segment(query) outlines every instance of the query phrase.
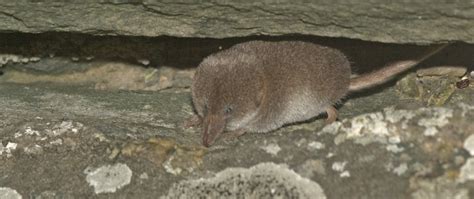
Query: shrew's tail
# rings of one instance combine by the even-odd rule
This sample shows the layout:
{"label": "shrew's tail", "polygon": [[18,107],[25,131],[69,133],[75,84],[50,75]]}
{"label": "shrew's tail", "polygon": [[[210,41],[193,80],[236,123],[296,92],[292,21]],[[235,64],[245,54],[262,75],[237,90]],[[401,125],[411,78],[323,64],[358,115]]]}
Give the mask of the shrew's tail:
{"label": "shrew's tail", "polygon": [[395,75],[405,71],[415,66],[426,59],[437,53],[450,44],[448,43],[436,47],[436,48],[430,50],[417,59],[411,60],[399,61],[388,65],[380,69],[351,79],[350,85],[349,87],[349,91],[357,91],[372,87],[378,85],[382,84],[386,82],[395,76]]}

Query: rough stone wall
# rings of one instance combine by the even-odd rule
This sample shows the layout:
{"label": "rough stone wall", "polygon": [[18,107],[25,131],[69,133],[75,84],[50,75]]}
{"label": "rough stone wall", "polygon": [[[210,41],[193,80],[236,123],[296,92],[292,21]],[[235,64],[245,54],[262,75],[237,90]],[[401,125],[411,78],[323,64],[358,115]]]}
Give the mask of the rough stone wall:
{"label": "rough stone wall", "polygon": [[115,0],[59,1],[51,2],[18,0],[20,1],[0,0],[0,32],[24,32],[31,33],[54,32],[63,32],[84,33],[98,35],[164,36],[220,38],[256,35],[281,35],[296,34],[335,37],[341,37],[392,43],[434,43],[446,41],[463,41],[469,43],[474,43],[474,27],[472,23],[474,19],[474,1],[461,1],[454,3],[435,2],[426,0],[418,1],[395,1],[391,2],[383,1],[363,1],[355,3],[280,0],[282,1],[215,1]]}

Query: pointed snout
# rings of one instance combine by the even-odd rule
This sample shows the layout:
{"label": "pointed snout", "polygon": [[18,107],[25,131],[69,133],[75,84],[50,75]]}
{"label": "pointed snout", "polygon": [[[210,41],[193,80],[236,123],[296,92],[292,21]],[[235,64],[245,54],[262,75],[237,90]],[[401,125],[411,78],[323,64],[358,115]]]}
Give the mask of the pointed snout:
{"label": "pointed snout", "polygon": [[226,126],[226,122],[224,116],[222,115],[218,115],[210,114],[212,115],[207,115],[204,117],[202,131],[202,141],[204,146],[206,147],[210,147],[224,131]]}

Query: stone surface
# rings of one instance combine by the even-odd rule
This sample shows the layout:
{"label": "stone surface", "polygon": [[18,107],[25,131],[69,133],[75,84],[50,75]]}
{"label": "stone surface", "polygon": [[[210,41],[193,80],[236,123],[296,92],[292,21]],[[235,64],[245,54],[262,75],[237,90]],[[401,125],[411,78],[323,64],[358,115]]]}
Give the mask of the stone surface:
{"label": "stone surface", "polygon": [[403,78],[401,81],[397,82],[397,88],[399,93],[406,96],[415,98],[423,102],[428,105],[433,105],[440,106],[446,103],[458,89],[455,82],[461,81],[459,77],[447,76],[428,76],[418,77],[414,74],[410,74]]}
{"label": "stone surface", "polygon": [[88,168],[83,172],[87,175],[86,180],[90,185],[94,187],[94,191],[96,194],[103,193],[112,193],[126,185],[130,183],[132,176],[132,172],[126,164],[118,163],[113,165],[107,165],[97,168]]}
{"label": "stone surface", "polygon": [[[392,88],[363,97],[349,98],[340,109],[341,121],[324,127],[324,120],[288,126],[271,133],[261,134],[247,134],[235,140],[220,140],[210,148],[201,147],[199,129],[185,129],[181,127],[184,120],[192,115],[189,89],[170,89],[157,92],[133,91],[99,91],[86,87],[50,84],[19,84],[1,83],[0,88],[0,135],[3,146],[10,146],[11,152],[0,155],[0,182],[15,190],[22,195],[43,197],[52,196],[90,198],[125,197],[154,198],[184,190],[191,195],[214,186],[235,194],[234,183],[244,189],[255,180],[271,179],[276,187],[280,182],[285,182],[284,188],[272,189],[262,186],[258,193],[272,194],[281,193],[301,194],[299,186],[289,179],[302,179],[304,184],[321,188],[326,198],[387,198],[386,192],[392,193],[389,198],[407,198],[412,194],[420,198],[434,194],[465,197],[468,192],[473,190],[469,155],[463,146],[466,138],[474,132],[474,127],[470,118],[474,117],[474,91],[471,87],[454,92],[452,99],[442,107],[424,107],[415,100],[401,99]],[[129,184],[110,193],[94,190],[86,180],[85,169],[117,164],[124,164],[137,175],[131,178]],[[427,136],[424,131],[432,127],[436,128],[438,133]],[[297,187],[288,192],[289,187]],[[255,179],[248,176],[260,176]]]}
{"label": "stone surface", "polygon": [[303,198],[307,199],[312,198],[325,199],[326,197],[323,190],[319,184],[308,179],[303,178],[299,175],[286,167],[272,163],[261,163],[248,169],[238,168],[230,168],[217,173],[214,178],[184,181],[174,185],[170,189],[168,194],[162,198],[187,198],[191,196],[201,198]]}
{"label": "stone surface", "polygon": [[466,66],[438,66],[434,67],[433,65],[433,67],[418,69],[416,72],[418,77],[419,76],[446,76],[463,77],[465,74],[466,76],[467,68]]}
{"label": "stone surface", "polygon": [[398,2],[374,1],[364,2],[340,2],[336,3],[324,2],[292,1],[288,0],[275,2],[271,1],[171,1],[163,0],[125,1],[101,0],[75,1],[18,1],[0,0],[0,32],[25,32],[30,33],[53,32],[67,32],[107,35],[198,37],[223,38],[256,35],[280,35],[295,34],[350,38],[374,41],[396,43],[431,43],[449,41],[463,41],[469,43],[474,43],[474,27],[471,23],[474,19],[474,3],[470,1],[460,1],[455,3],[424,1]]}
{"label": "stone surface", "polygon": [[474,134],[472,135],[470,135],[464,142],[464,149],[468,151],[472,157],[473,154],[474,156]]}
{"label": "stone surface", "polygon": [[5,199],[21,199],[22,197],[16,190],[6,187],[0,187],[0,198]]}
{"label": "stone surface", "polygon": [[474,160],[473,158],[469,158],[463,166],[460,171],[459,177],[458,181],[462,183],[467,182],[465,181],[470,181],[474,180]]}
{"label": "stone surface", "polygon": [[[21,68],[19,69],[5,70],[3,75],[2,82],[26,84],[31,83],[43,83],[47,82],[52,83],[78,85],[91,85],[98,90],[138,90],[155,91],[165,89],[172,87],[188,87],[191,83],[195,71],[190,69],[186,70],[178,70],[167,67],[161,67],[160,69],[152,68],[145,68],[132,64],[128,64],[121,62],[111,63],[91,62],[79,69],[73,68],[58,74],[51,71],[40,74],[38,74],[38,69],[29,69]],[[45,59],[44,64],[58,61],[57,60]],[[62,67],[68,64],[63,63]]]}

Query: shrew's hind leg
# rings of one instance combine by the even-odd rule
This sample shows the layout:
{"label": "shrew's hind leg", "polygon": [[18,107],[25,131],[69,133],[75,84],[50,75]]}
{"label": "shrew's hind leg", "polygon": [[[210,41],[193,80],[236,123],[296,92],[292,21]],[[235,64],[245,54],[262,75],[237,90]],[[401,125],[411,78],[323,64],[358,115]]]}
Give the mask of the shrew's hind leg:
{"label": "shrew's hind leg", "polygon": [[337,116],[337,111],[333,106],[329,106],[326,110],[327,114],[326,124],[329,124],[334,122],[335,120],[336,122]]}

